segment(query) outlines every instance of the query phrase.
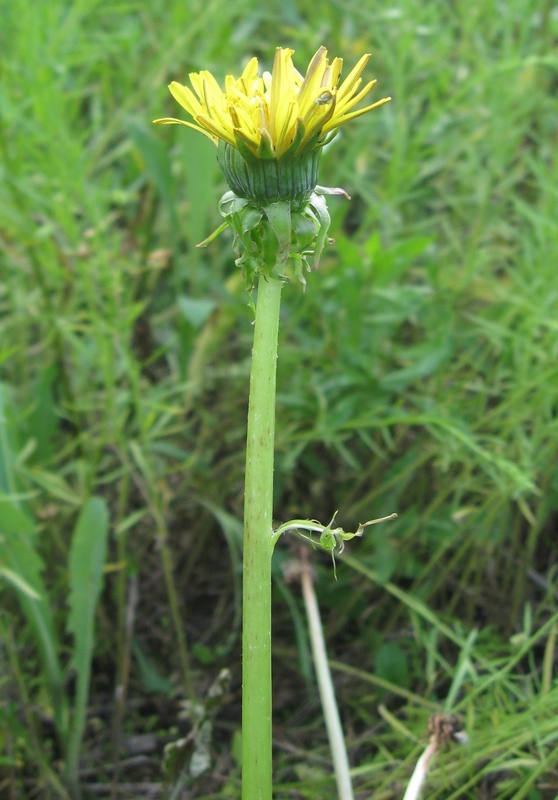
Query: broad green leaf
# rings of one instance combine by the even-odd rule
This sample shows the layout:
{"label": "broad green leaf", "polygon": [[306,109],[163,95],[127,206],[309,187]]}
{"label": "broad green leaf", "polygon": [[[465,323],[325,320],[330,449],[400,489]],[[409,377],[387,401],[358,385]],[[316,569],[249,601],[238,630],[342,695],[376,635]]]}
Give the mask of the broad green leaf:
{"label": "broad green leaf", "polygon": [[93,647],[95,609],[103,586],[103,570],[105,562],[108,528],[108,513],[105,501],[95,496],[87,502],[80,515],[72,539],[69,562],[70,594],[69,598],[70,612],[67,625],[68,630],[74,637],[73,665],[79,674],[86,669],[89,663]]}
{"label": "broad green leaf", "polygon": [[139,671],[143,685],[146,691],[161,693],[170,696],[173,692],[175,687],[172,682],[162,675],[158,670],[156,666],[146,655],[137,641],[133,641],[132,645],[132,649]]}
{"label": "broad green leaf", "polygon": [[168,210],[172,226],[177,229],[177,221],[174,194],[174,188],[175,182],[173,176],[168,148],[164,146],[160,138],[148,127],[144,121],[132,120],[129,124],[130,135],[145,164],[148,173]]}
{"label": "broad green leaf", "polygon": [[95,496],[87,502],[80,515],[73,535],[70,552],[69,565],[70,592],[69,599],[70,610],[67,628],[74,638],[74,645],[71,663],[77,674],[77,684],[71,732],[68,742],[66,762],[67,780],[75,789],[78,785],[78,770],[79,754],[85,726],[91,669],[91,662],[94,646],[94,625],[96,608],[103,585],[103,570],[106,556],[108,529],[108,511],[105,501]]}
{"label": "broad green leaf", "polygon": [[13,429],[9,421],[9,415],[11,404],[10,388],[4,384],[0,383],[0,490],[6,492],[15,491],[15,485],[13,471],[14,462]]}
{"label": "broad green leaf", "polygon": [[35,525],[32,519],[17,505],[15,500],[0,492],[0,537],[2,558],[4,563],[4,575],[16,590],[21,608],[33,632],[36,646],[38,650],[46,684],[50,693],[56,723],[60,736],[64,736],[66,721],[62,670],[58,656],[58,643],[54,630],[47,593],[41,577],[44,565],[34,546],[34,535]]}
{"label": "broad green leaf", "polygon": [[216,306],[215,300],[203,298],[197,298],[181,295],[177,301],[178,309],[182,315],[194,328],[198,329],[205,323]]}
{"label": "broad green leaf", "polygon": [[398,686],[407,686],[409,677],[408,658],[398,645],[392,642],[387,642],[381,646],[376,655],[376,674],[380,677]]}
{"label": "broad green leaf", "polygon": [[27,420],[27,426],[28,434],[35,443],[35,447],[32,457],[32,464],[45,463],[52,457],[54,451],[54,442],[59,424],[59,417],[56,411],[56,405],[54,397],[54,388],[59,377],[57,368],[51,364],[40,373],[33,389],[33,408]]}
{"label": "broad green leaf", "polygon": [[10,539],[22,537],[26,540],[31,540],[35,529],[35,524],[31,518],[20,506],[16,498],[0,490],[0,533]]}
{"label": "broad green leaf", "polygon": [[[200,136],[195,132],[182,127],[180,134],[176,137],[178,150],[180,154],[185,176],[187,191],[190,201],[188,210],[187,225],[183,227],[183,231],[192,246],[206,236],[215,203],[215,194],[213,178],[217,170],[217,164],[214,145],[204,137]],[[192,256],[197,257],[193,250],[189,256],[189,263]]]}

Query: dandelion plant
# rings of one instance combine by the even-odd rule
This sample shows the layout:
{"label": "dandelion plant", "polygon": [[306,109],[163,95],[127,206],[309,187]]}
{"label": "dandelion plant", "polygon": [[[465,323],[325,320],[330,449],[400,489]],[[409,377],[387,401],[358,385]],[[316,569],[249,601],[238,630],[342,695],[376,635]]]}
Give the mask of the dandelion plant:
{"label": "dandelion plant", "polygon": [[168,89],[194,121],[171,118],[156,119],[159,124],[182,124],[199,131],[217,144],[217,159],[230,189],[221,199],[219,208],[225,222],[203,245],[228,226],[233,230],[233,248],[249,289],[257,288],[249,399],[246,458],[243,562],[242,795],[244,800],[270,800],[272,791],[271,724],[271,557],[277,536],[272,527],[273,468],[277,349],[281,287],[293,277],[306,286],[305,273],[317,269],[327,238],[330,219],[324,194],[345,194],[344,190],[318,187],[318,168],[323,147],[332,140],[340,126],[388,102],[390,97],[357,109],[356,105],[368,95],[375,83],[374,79],[362,85],[362,74],[371,56],[363,55],[341,84],[342,58],[329,61],[325,47],[320,47],[310,62],[304,76],[296,70],[292,58],[294,50],[277,47],[272,71],[260,75],[257,58],[250,59],[239,78],[226,76],[224,91],[209,70],[189,74],[191,88],[173,80]]}

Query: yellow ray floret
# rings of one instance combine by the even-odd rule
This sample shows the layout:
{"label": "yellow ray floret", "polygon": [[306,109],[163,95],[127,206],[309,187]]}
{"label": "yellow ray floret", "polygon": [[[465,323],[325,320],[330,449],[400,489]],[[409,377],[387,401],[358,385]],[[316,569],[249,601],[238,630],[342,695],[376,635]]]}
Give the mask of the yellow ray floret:
{"label": "yellow ray floret", "polygon": [[365,54],[339,86],[343,60],[335,57],[330,64],[325,47],[320,47],[312,59],[304,77],[296,70],[292,61],[293,49],[277,48],[272,73],[266,72],[260,78],[257,58],[250,59],[238,80],[230,75],[226,77],[224,92],[208,70],[189,74],[192,89],[175,81],[170,84],[169,89],[175,99],[193,118],[193,122],[172,118],[155,119],[157,124],[183,124],[204,134],[216,144],[221,140],[236,148],[247,148],[256,157],[280,159],[286,154],[297,157],[324,144],[331,133],[350,120],[387,103],[391,98],[387,97],[360,109],[353,109],[371,90],[377,81],[370,81],[362,87],[362,74],[371,56]]}

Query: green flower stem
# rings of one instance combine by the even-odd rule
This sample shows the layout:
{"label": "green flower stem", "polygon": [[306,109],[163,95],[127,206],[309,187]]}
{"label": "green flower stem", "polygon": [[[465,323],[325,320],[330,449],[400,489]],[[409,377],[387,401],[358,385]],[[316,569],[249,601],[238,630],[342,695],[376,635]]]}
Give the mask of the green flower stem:
{"label": "green flower stem", "polygon": [[243,562],[243,655],[242,670],[243,694],[242,705],[242,800],[272,800],[271,656],[271,561],[272,549],[273,471],[277,350],[280,302],[282,284],[280,280],[261,276],[259,280],[251,369],[247,436]]}

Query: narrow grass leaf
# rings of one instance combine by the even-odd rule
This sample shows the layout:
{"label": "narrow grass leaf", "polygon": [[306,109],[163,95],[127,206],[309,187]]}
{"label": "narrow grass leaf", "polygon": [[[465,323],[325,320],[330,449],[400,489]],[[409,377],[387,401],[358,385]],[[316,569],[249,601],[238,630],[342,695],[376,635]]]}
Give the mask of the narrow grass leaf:
{"label": "narrow grass leaf", "polygon": [[479,632],[475,629],[470,632],[465,642],[460,654],[456,671],[449,691],[444,704],[444,709],[447,713],[452,709],[460,692],[464,682],[468,674],[474,675],[475,671],[471,658],[473,648]]}
{"label": "narrow grass leaf", "polygon": [[39,468],[33,468],[26,473],[28,477],[55,498],[71,505],[79,505],[81,501],[79,494],[59,475]]}
{"label": "narrow grass leaf", "polygon": [[19,575],[12,570],[6,567],[0,566],[0,575],[4,577],[6,581],[31,599],[36,600],[40,600],[40,595]]}

